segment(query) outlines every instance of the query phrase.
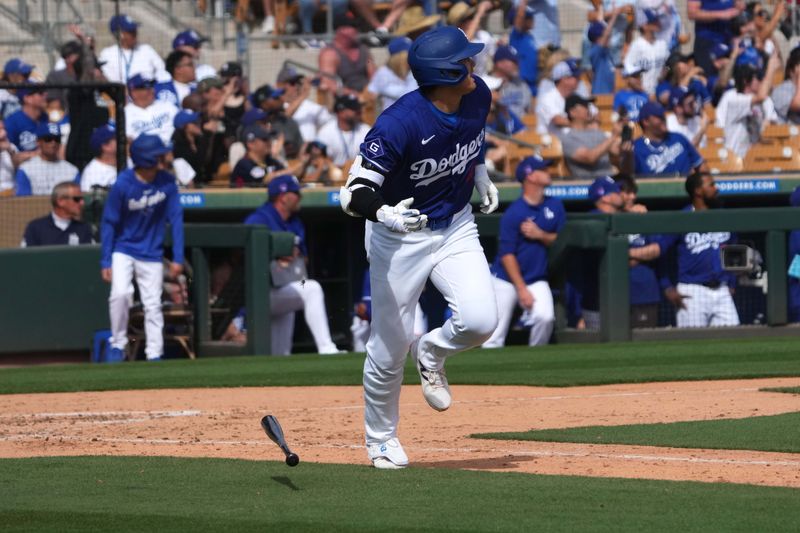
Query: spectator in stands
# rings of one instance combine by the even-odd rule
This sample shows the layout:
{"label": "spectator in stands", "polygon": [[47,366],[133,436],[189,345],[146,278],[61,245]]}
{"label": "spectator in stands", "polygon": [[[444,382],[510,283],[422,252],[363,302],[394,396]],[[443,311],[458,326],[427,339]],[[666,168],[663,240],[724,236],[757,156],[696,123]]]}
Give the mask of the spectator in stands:
{"label": "spectator in stands", "polygon": [[667,116],[666,124],[668,131],[680,134],[689,139],[696,148],[706,147],[706,131],[710,122],[707,116],[702,112],[700,107],[701,103],[695,93],[684,87],[680,86],[672,89],[670,97],[670,106],[672,113]]}
{"label": "spectator in stands", "polygon": [[283,90],[274,88],[269,85],[263,85],[253,92],[251,99],[254,106],[263,110],[267,115],[267,119],[270,125],[270,129],[281,135],[283,139],[283,149],[286,158],[293,159],[299,156],[303,143],[303,139],[298,124],[284,112]]}
{"label": "spectator in stands", "polygon": [[[242,117],[246,111],[249,92],[249,85],[247,79],[244,77],[242,65],[237,62],[229,61],[222,64],[220,71],[220,79],[224,85],[223,90],[223,104],[222,109],[223,123],[225,127],[225,134],[232,140],[235,136],[239,126]],[[212,80],[215,78],[208,78],[206,79]]]}
{"label": "spectator in stands", "polygon": [[47,95],[45,111],[47,114],[49,123],[54,123],[59,125],[62,137],[61,157],[64,157],[64,149],[70,135],[71,127],[71,123],[70,118],[66,111],[62,105],[61,100],[53,96]]}
{"label": "spectator in stands", "polygon": [[494,8],[494,4],[487,0],[481,0],[475,7],[471,7],[469,3],[462,1],[453,3],[447,13],[446,21],[448,25],[456,26],[462,29],[470,41],[484,43],[484,48],[473,59],[475,63],[473,73],[478,76],[483,77],[489,73],[489,63],[496,51],[497,45],[497,39],[489,32],[481,28],[482,22],[490,11]]}
{"label": "spectator in stands", "polygon": [[285,91],[284,96],[286,103],[285,114],[293,119],[298,125],[303,141],[307,143],[316,139],[319,129],[334,117],[327,108],[309,98],[313,85],[320,82],[319,78],[308,78],[299,73],[295,68],[285,64],[278,75],[276,86]]}
{"label": "spectator in stands", "polygon": [[538,89],[537,85],[539,76],[539,55],[535,38],[531,32],[534,22],[534,10],[524,2],[520,2],[517,6],[509,11],[509,20],[511,27],[509,43],[517,52],[520,69],[519,75],[528,85],[532,96],[537,96]]}
{"label": "spectator in stands", "polygon": [[[30,87],[17,90],[17,94],[21,99],[22,107],[5,120],[5,124],[9,140],[14,144],[18,151],[15,162],[18,166],[22,162],[34,156],[38,145],[36,133],[39,125],[48,123],[48,118],[45,111],[46,101],[43,87]],[[49,187],[45,194],[49,194],[52,187]]]}
{"label": "spectator in stands", "polygon": [[611,34],[617,19],[625,8],[618,7],[612,10],[611,15],[607,23],[598,21],[591,22],[587,30],[587,36],[591,46],[588,53],[592,74],[592,94],[609,94],[615,91],[615,65],[612,51],[609,45]]}
{"label": "spectator in stands", "polygon": [[[351,26],[341,26],[336,31],[332,43],[321,50],[318,59],[319,69],[321,76],[319,90],[328,95],[334,95],[340,92],[353,95],[358,95],[366,88],[376,69],[374,62],[367,47],[359,43],[357,30]],[[341,83],[341,87],[338,86],[338,79]]]}
{"label": "spectator in stands", "polygon": [[187,52],[177,50],[172,52],[167,56],[165,64],[168,73],[170,77],[168,80],[156,83],[154,89],[157,100],[164,101],[180,109],[184,98],[196,89],[196,79],[195,62],[193,56]]}
{"label": "spectator in stands", "polygon": [[660,29],[656,34],[657,39],[666,42],[670,51],[677,49],[682,44],[688,41],[688,36],[682,34],[682,30],[683,24],[679,13],[675,4],[674,0],[639,0],[637,13],[641,18],[643,9],[651,9],[659,15],[659,23]]}
{"label": "spectator in stands", "polygon": [[670,100],[673,88],[684,87],[694,94],[701,107],[711,102],[711,96],[707,89],[707,82],[700,67],[694,65],[693,55],[689,54],[683,54],[676,50],[671,53],[665,65],[665,77],[656,87],[656,100],[666,107],[671,107]]}
{"label": "spectator in stands", "polygon": [[[207,78],[199,82],[197,92],[191,94],[184,99],[184,103],[189,104],[188,108],[202,111],[202,127],[204,136],[210,152],[210,169],[216,169],[228,159],[229,149],[236,140],[237,124],[233,120],[225,121],[225,100],[234,90],[233,84],[224,85],[220,78]],[[199,97],[200,105],[196,101]]]}
{"label": "spectator in stands", "polygon": [[417,89],[418,85],[411,72],[408,63],[408,52],[413,42],[407,37],[395,37],[389,43],[388,47],[389,57],[385,65],[379,67],[367,86],[367,91],[381,99],[380,112],[386,109],[402,96]]}
{"label": "spectator in stands", "polygon": [[195,65],[195,72],[197,81],[216,76],[216,69],[210,65],[200,63],[200,58],[202,43],[208,41],[209,39],[198,34],[195,30],[190,29],[178,33],[174,39],[172,45],[174,51],[181,51],[189,53],[193,58]]}
{"label": "spectator in stands", "polygon": [[[398,36],[404,36],[409,37],[412,41],[425,32],[437,25],[441,23],[441,16],[435,3],[431,2],[427,2],[425,8],[418,5],[413,5],[404,10],[401,14],[396,28],[394,34]],[[415,0],[399,0],[410,4]]]}
{"label": "spectator in stands", "polygon": [[[12,58],[5,63],[3,71],[2,81],[14,84],[27,82],[35,66],[26,63],[22,60],[18,58]],[[17,89],[0,89],[0,118],[5,120],[22,107],[21,97]]]}
{"label": "spectator in stands", "polygon": [[778,49],[780,57],[785,58],[788,54],[790,48],[785,36],[780,31],[776,31],[786,15],[786,4],[783,2],[777,2],[773,3],[774,9],[772,15],[768,10],[760,1],[750,1],[746,7],[746,11],[752,12],[755,30],[755,38],[758,48],[762,49],[767,55],[771,55],[773,49]]}
{"label": "spectator in stands", "polygon": [[[305,237],[305,227],[297,215],[300,209],[301,198],[300,185],[296,177],[286,174],[275,177],[268,185],[269,200],[244,220],[245,224],[258,224],[266,226],[272,231],[291,232],[295,234],[295,246],[291,256],[278,259],[276,267],[273,271],[273,283],[280,283],[271,290],[270,298],[271,308],[271,324],[272,351],[273,355],[290,355],[293,335],[295,312],[303,309],[306,323],[312,334],[319,354],[341,353],[331,339],[323,290],[316,280],[308,279],[306,272],[306,265],[308,253]],[[280,274],[284,281],[279,280],[276,274]]]}
{"label": "spectator in stands", "polygon": [[639,176],[663,176],[686,175],[705,165],[702,157],[688,139],[679,133],[669,132],[666,127],[665,113],[663,107],[655,102],[648,102],[641,108],[638,119],[644,134],[634,142],[634,173]]}
{"label": "spectator in stands", "polygon": [[621,173],[613,176],[614,181],[620,188],[620,193],[623,203],[622,211],[630,213],[646,213],[647,209],[645,205],[637,203],[638,191],[638,186],[633,178],[627,174]]}
{"label": "spectator in stands", "polygon": [[[486,122],[487,132],[498,133],[510,136],[527,129],[519,116],[511,110],[510,104],[505,97],[500,96],[498,92],[493,92],[493,98],[491,107]],[[491,146],[491,141],[487,141],[487,151]]]}
{"label": "spectator in stands", "polygon": [[344,178],[342,170],[336,167],[327,154],[327,147],[322,143],[318,141],[313,141],[306,144],[305,154],[303,160],[303,165],[298,177],[303,184],[313,183],[317,183],[328,186],[339,182]]}
{"label": "spectator in stands", "polygon": [[16,174],[17,196],[44,195],[50,194],[56,184],[65,181],[75,182],[78,187],[80,183],[80,175],[78,170],[75,166],[59,157],[61,142],[61,133],[57,124],[47,123],[40,123],[37,127],[36,134],[38,149],[35,156],[28,160],[19,167]]}
{"label": "spectator in stands", "polygon": [[16,153],[16,149],[10,141],[9,141],[5,127],[4,122],[0,119],[0,197],[13,195],[15,187],[15,169],[14,156]]}
{"label": "spectator in stands", "polygon": [[613,108],[621,118],[626,118],[633,121],[638,121],[639,114],[639,110],[648,102],[649,98],[642,88],[642,70],[640,66],[623,67],[623,75],[627,88],[616,93],[613,102]]}
{"label": "spectator in stands", "polygon": [[[491,77],[496,79],[499,86],[499,96],[505,106],[516,116],[520,117],[533,111],[533,99],[529,84],[520,77],[519,54],[513,46],[501,45],[497,49],[494,55]],[[487,83],[492,82],[491,78]]]}
{"label": "spectator in stands", "polygon": [[[612,29],[608,44],[611,54],[612,61],[615,66],[622,64],[623,54],[623,48],[629,40],[628,37],[635,25],[635,16],[636,0],[604,0],[601,2],[597,2],[597,9],[594,13],[589,12],[589,21],[601,21],[610,25]],[[610,24],[610,19],[616,7],[622,8],[621,16],[616,17],[614,24]]]}
{"label": "spectator in stands", "polygon": [[[48,74],[45,80],[45,84],[60,84],[73,83],[77,81],[76,64],[81,60],[82,50],[81,42],[73,40],[63,44],[60,49],[60,55],[64,62],[64,68],[57,70],[51,70]],[[64,109],[67,109],[66,89],[62,89],[48,88],[46,97],[59,99]]]}
{"label": "spectator in stands", "polygon": [[517,8],[519,3],[525,3],[534,13],[533,27],[529,30],[535,40],[537,47],[540,49],[544,48],[557,49],[561,47],[561,36],[558,9],[558,5],[556,0],[527,0],[523,2],[514,2],[512,7]]}
{"label": "spectator in stands", "polygon": [[84,198],[78,185],[70,180],[56,184],[50,193],[52,209],[51,213],[43,217],[35,219],[28,223],[20,247],[92,244],[94,243],[90,226],[81,221],[84,204]]}
{"label": "spectator in stands", "polygon": [[155,81],[140,74],[136,74],[128,80],[128,86],[131,102],[125,106],[125,125],[126,135],[131,142],[144,133],[158,135],[166,145],[170,142],[174,129],[173,120],[178,111],[176,106],[163,100],[156,100],[154,87]]}
{"label": "spectator in stands", "polygon": [[360,146],[369,130],[369,126],[361,121],[361,104],[356,96],[348,95],[342,95],[336,99],[334,106],[335,118],[323,127],[319,132],[317,140],[328,146],[328,155],[335,164],[340,166],[353,159],[358,155]]}
{"label": "spectator in stands", "polygon": [[[716,71],[716,74],[707,75],[707,89],[711,97],[712,106],[716,107],[723,93],[734,86],[732,79],[732,68],[728,66],[736,59],[732,55],[731,47],[723,43],[718,43],[712,47],[710,54],[710,58]],[[738,55],[738,45],[735,50],[735,54]]]}
{"label": "spectator in stands", "polygon": [[555,322],[555,316],[551,289],[548,283],[547,252],[566,220],[566,213],[561,201],[545,195],[545,189],[552,181],[548,169],[554,162],[532,155],[521,161],[516,170],[516,177],[522,186],[522,195],[510,205],[501,218],[497,257],[491,267],[498,309],[498,326],[490,338],[483,344],[483,348],[495,348],[504,346],[512,316],[517,304],[521,307],[531,325],[529,346],[548,344]]}
{"label": "spectator in stands", "polygon": [[201,124],[201,113],[182,109],[175,116],[173,123],[175,130],[172,137],[172,170],[179,184],[184,187],[192,185],[205,183],[210,180],[206,166],[207,147],[205,144]]}
{"label": "spectator in stands", "polygon": [[[800,230],[792,230],[789,235],[788,256],[790,263],[788,282],[788,321],[792,323],[800,322]],[[800,185],[794,189],[790,197],[790,205],[795,208],[800,207]]]}
{"label": "spectator in stands", "polygon": [[759,141],[764,127],[769,123],[779,121],[773,102],[769,96],[775,74],[781,65],[777,53],[773,53],[767,64],[766,71],[763,75],[759,68],[748,61],[745,55],[740,55],[734,68],[735,90],[730,90],[723,94],[716,111],[716,124],[725,131],[725,146],[740,157],[744,158],[751,145]]}
{"label": "spectator in stands", "polygon": [[687,0],[687,15],[689,20],[695,21],[694,55],[696,64],[709,76],[718,73],[711,58],[711,52],[715,45],[720,43],[730,46],[733,35],[731,21],[739,15],[744,9],[744,3],[731,0]]}
{"label": "spectator in stands", "polygon": [[116,180],[117,174],[117,152],[116,129],[113,124],[106,124],[94,130],[91,135],[90,146],[95,156],[86,166],[81,173],[81,191],[90,193],[96,187],[107,189],[111,187]]}
{"label": "spectator in stands", "polygon": [[640,35],[632,42],[624,59],[624,68],[628,71],[633,71],[637,67],[642,70],[643,74],[642,82],[644,91],[650,95],[655,94],[656,87],[663,68],[670,53],[667,43],[656,39],[656,33],[660,28],[660,19],[658,13],[649,9],[642,11],[642,20],[639,25]]}
{"label": "spectator in stands", "polygon": [[774,88],[771,95],[779,123],[796,125],[800,124],[800,46],[791,51],[786,62],[784,77],[784,81]]}
{"label": "spectator in stands", "polygon": [[576,92],[580,71],[577,66],[577,60],[572,59],[558,63],[554,66],[551,77],[556,87],[538,96],[536,104],[537,126],[537,133],[559,133],[565,128],[569,127],[569,120],[565,112],[565,103],[567,98]]}
{"label": "spectator in stands", "polygon": [[[676,321],[678,327],[739,326],[739,318],[732,296],[735,289],[735,276],[723,269],[720,258],[720,247],[736,241],[735,235],[729,232],[691,232],[684,234],[668,234],[661,237],[662,254],[677,244],[677,257],[678,269],[676,286],[666,275],[660,281],[664,295],[677,309]],[[692,203],[683,210],[690,212],[704,211],[718,207],[718,191],[713,177],[708,172],[694,172],[686,180],[685,187]]]}
{"label": "spectator in stands", "polygon": [[238,162],[231,175],[230,186],[235,188],[248,187],[264,187],[275,177],[285,173],[284,164],[272,155],[273,144],[276,134],[258,125],[254,124],[245,129],[242,134],[242,138],[245,144],[247,151],[244,157]]}
{"label": "spectator in stands", "polygon": [[148,44],[142,44],[138,42],[138,30],[139,22],[134,21],[130,16],[123,14],[111,16],[109,23],[110,33],[116,38],[118,43],[102,50],[98,59],[103,63],[102,72],[108,81],[127,84],[130,79],[138,74],[147,79],[157,79],[165,76],[164,72],[165,68],[164,62],[157,52]]}
{"label": "spectator in stands", "polygon": [[618,158],[621,152],[623,121],[616,122],[613,127],[612,134],[607,136],[603,131],[593,127],[593,120],[589,110],[594,98],[585,99],[579,95],[573,94],[566,98],[565,110],[569,123],[569,127],[564,129],[560,136],[565,160],[571,177],[577,179],[591,179],[614,174],[615,170],[611,163],[611,157]]}

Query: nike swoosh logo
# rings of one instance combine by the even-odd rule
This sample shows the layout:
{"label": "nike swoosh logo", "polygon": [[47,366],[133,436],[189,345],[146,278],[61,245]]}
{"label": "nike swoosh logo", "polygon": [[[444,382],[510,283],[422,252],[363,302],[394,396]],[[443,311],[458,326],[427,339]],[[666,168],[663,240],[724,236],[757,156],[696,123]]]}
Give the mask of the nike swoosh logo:
{"label": "nike swoosh logo", "polygon": [[421,142],[422,145],[425,145],[435,137],[435,134],[430,137],[426,139],[422,139]]}

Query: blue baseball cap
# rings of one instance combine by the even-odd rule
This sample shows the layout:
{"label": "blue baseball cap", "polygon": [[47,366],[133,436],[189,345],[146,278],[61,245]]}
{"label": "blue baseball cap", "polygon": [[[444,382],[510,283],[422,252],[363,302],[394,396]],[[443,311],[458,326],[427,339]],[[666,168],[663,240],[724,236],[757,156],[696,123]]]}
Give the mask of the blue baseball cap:
{"label": "blue baseball cap", "polygon": [[747,47],[742,50],[736,60],[735,66],[749,66],[760,71],[764,69],[764,61],[763,56],[759,53],[757,49],[751,46],[752,47]]}
{"label": "blue baseball cap", "polygon": [[393,38],[388,44],[388,51],[390,55],[410,50],[412,43],[412,41],[409,37],[403,36]]}
{"label": "blue baseball cap", "polygon": [[642,21],[640,25],[641,26],[648,24],[656,24],[660,25],[660,19],[659,15],[657,11],[653,9],[644,9],[641,11],[642,17]]}
{"label": "blue baseball cap", "polygon": [[516,177],[517,181],[522,182],[531,173],[538,170],[544,170],[553,165],[554,160],[544,159],[537,155],[530,156],[522,160],[518,165],[516,169]]}
{"label": "blue baseball cap", "polygon": [[30,75],[34,68],[34,66],[24,62],[21,58],[12,58],[6,62],[3,70],[4,74],[16,74],[14,73],[22,74],[26,76]]}
{"label": "blue baseball cap", "polygon": [[90,146],[95,153],[99,153],[104,144],[114,139],[116,135],[116,130],[114,126],[110,124],[106,124],[93,130],[90,139]]}
{"label": "blue baseball cap", "polygon": [[37,125],[36,130],[36,136],[38,140],[45,137],[61,137],[61,133],[59,125],[57,123],[47,122],[42,122]]}
{"label": "blue baseball cap", "polygon": [[243,126],[247,126],[251,125],[256,122],[266,120],[268,117],[267,113],[258,107],[252,107],[247,111],[245,112],[241,119],[241,123]]}
{"label": "blue baseball cap", "polygon": [[619,186],[610,176],[606,176],[595,179],[588,189],[588,194],[589,198],[592,202],[596,202],[601,198],[609,194],[622,192]]}
{"label": "blue baseball cap", "polygon": [[199,48],[203,42],[209,41],[209,39],[200,35],[197,31],[189,29],[191,30],[186,30],[177,34],[172,43],[172,48],[176,49],[183,46],[188,46],[194,48]]}
{"label": "blue baseball cap", "polygon": [[730,56],[731,50],[727,44],[723,43],[715,43],[710,52],[710,56],[712,60],[714,60]]}
{"label": "blue baseball cap", "polygon": [[670,108],[674,109],[683,102],[684,99],[693,93],[685,87],[678,86],[671,89],[669,98]]}
{"label": "blue baseball cap", "polygon": [[587,36],[589,41],[593,43],[599,39],[602,35],[606,28],[606,24],[602,22],[598,21],[594,21],[589,24],[587,31]]}
{"label": "blue baseball cap", "polygon": [[123,14],[112,16],[109,22],[109,29],[112,34],[115,34],[119,31],[135,33],[140,23],[133,20],[129,15]]}
{"label": "blue baseball cap", "polygon": [[790,196],[790,205],[796,207],[800,206],[800,186],[797,186],[794,190]]}
{"label": "blue baseball cap", "polygon": [[659,117],[663,120],[665,119],[665,111],[662,105],[656,102],[649,101],[643,105],[640,110],[638,119],[640,123],[649,118],[654,116]]}
{"label": "blue baseball cap", "polygon": [[499,46],[496,50],[493,58],[493,62],[496,63],[502,60],[509,60],[515,63],[519,64],[519,55],[515,47],[508,45],[503,46]]}
{"label": "blue baseball cap", "polygon": [[181,128],[191,123],[196,123],[201,117],[200,113],[187,109],[183,109],[175,115],[173,120],[173,124],[176,129]]}
{"label": "blue baseball cap", "polygon": [[276,89],[266,83],[254,91],[251,95],[251,101],[257,108],[263,102],[270,99],[277,99],[285,93],[285,89]]}
{"label": "blue baseball cap", "polygon": [[299,194],[301,189],[299,181],[295,176],[288,174],[284,174],[276,177],[271,180],[268,185],[268,191],[269,199],[272,200],[281,194],[291,192]]}
{"label": "blue baseball cap", "polygon": [[152,88],[155,84],[155,80],[144,76],[141,74],[137,74],[129,78],[127,85],[129,89],[133,89]]}

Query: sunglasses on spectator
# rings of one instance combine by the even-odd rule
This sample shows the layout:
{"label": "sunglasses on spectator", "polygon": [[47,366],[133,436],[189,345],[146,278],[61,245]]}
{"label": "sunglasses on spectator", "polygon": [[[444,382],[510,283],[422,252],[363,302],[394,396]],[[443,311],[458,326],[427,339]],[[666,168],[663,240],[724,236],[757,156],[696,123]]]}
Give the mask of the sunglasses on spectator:
{"label": "sunglasses on spectator", "polygon": [[54,142],[61,143],[61,138],[58,136],[51,136],[47,135],[49,136],[40,137],[39,140],[40,140],[47,143],[48,142]]}
{"label": "sunglasses on spectator", "polygon": [[61,198],[67,199],[71,199],[72,201],[76,203],[80,203],[84,201],[84,197],[82,196],[62,196]]}

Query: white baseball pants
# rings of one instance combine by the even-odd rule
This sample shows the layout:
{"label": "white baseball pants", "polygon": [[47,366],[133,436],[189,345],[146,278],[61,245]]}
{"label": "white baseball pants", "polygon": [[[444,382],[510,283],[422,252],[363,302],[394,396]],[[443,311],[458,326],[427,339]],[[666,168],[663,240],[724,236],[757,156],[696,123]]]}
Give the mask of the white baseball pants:
{"label": "white baseball pants", "polygon": [[[366,351],[366,346],[370,333],[370,322],[362,319],[355,315],[350,329],[353,337],[353,351],[358,352],[362,352]],[[415,312],[414,325],[414,336],[418,337],[427,332],[427,319],[419,303],[417,303]]]}
{"label": "white baseball pants", "polygon": [[303,310],[305,319],[314,339],[318,353],[323,354],[337,353],[338,349],[331,339],[323,290],[317,280],[308,279],[303,282],[297,280],[282,287],[271,289],[271,346],[273,355],[289,356],[291,352],[295,317],[295,311]]}
{"label": "white baseball pants", "polygon": [[678,309],[676,316],[677,327],[707,327],[736,326],[740,324],[737,310],[728,286],[723,284],[714,289],[697,284],[678,283],[676,288],[678,293],[688,297],[682,301],[686,309]]}
{"label": "white baseball pants", "polygon": [[143,307],[146,344],[145,353],[148,360],[163,356],[163,329],[164,323],[162,309],[163,271],[163,263],[138,260],[119,252],[113,252],[112,257],[112,279],[109,300],[109,310],[112,335],[110,346],[124,350],[128,342],[127,333],[130,307],[133,301],[134,289],[133,283],[134,275],[138,286]]}
{"label": "white baseball pants", "polygon": [[[533,323],[530,330],[529,341],[530,346],[544,345],[548,343],[554,327],[555,320],[554,307],[551,290],[547,281],[541,280],[528,285],[528,289],[533,296],[534,302],[530,312],[530,318]],[[483,343],[482,348],[498,348],[504,346],[515,307],[518,302],[517,291],[513,284],[500,278],[494,277],[493,282],[497,301],[498,315],[498,327],[487,341]]]}
{"label": "white baseball pants", "polygon": [[405,234],[391,232],[381,224],[366,222],[373,226],[369,235],[370,276],[372,296],[372,321],[364,369],[366,445],[378,444],[396,436],[399,419],[399,399],[404,367],[413,335],[416,304],[429,277],[448,303],[453,315],[441,327],[422,335],[419,340],[420,363],[428,369],[441,370],[448,356],[481,344],[490,336],[497,326],[497,309],[491,276],[469,205],[454,217],[450,227],[440,230],[426,229]]}

